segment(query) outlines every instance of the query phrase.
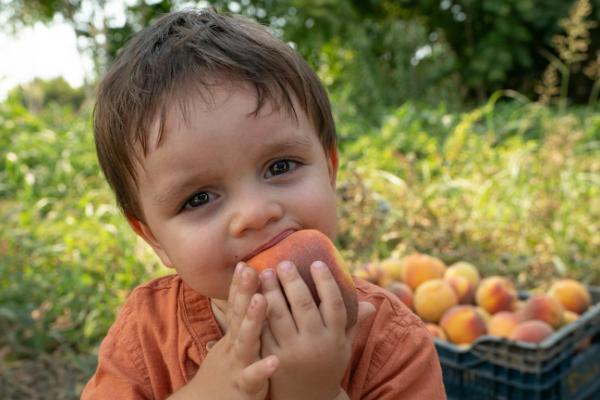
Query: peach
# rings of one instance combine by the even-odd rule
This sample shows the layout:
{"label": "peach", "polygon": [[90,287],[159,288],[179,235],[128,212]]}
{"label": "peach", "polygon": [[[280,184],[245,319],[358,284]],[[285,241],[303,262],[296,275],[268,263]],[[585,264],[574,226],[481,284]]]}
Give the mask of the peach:
{"label": "peach", "polygon": [[565,326],[578,320],[580,316],[578,314],[573,312],[569,310],[564,310],[563,315],[563,326]]}
{"label": "peach", "polygon": [[414,310],[413,295],[413,291],[409,286],[402,282],[393,282],[386,288],[391,292],[397,296],[409,309]]}
{"label": "peach", "polygon": [[540,320],[546,322],[555,329],[559,327],[562,323],[563,313],[564,309],[561,303],[557,300],[549,295],[540,293],[533,295],[526,300],[525,304],[520,313],[524,320]]}
{"label": "peach", "polygon": [[520,316],[516,313],[512,311],[500,311],[493,315],[490,320],[488,326],[488,332],[490,335],[502,337],[509,338],[513,331],[516,327],[521,321]]}
{"label": "peach", "polygon": [[380,262],[379,266],[382,271],[382,277],[380,281],[382,287],[388,287],[393,281],[402,281],[402,273],[403,265],[402,260],[398,258],[390,257]]}
{"label": "peach", "polygon": [[347,327],[353,326],[357,322],[358,310],[358,302],[356,290],[352,277],[336,247],[326,235],[316,230],[299,230],[286,237],[276,244],[251,258],[247,263],[259,272],[267,268],[273,268],[284,260],[293,261],[300,275],[307,285],[318,306],[320,300],[310,272],[310,266],[315,261],[322,261],[328,266],[340,289],[347,313]]}
{"label": "peach", "polygon": [[498,276],[491,276],[481,281],[476,291],[475,296],[476,304],[483,308],[491,314],[493,314],[499,311],[512,310],[512,309],[517,298],[517,291],[512,281],[504,277]]}
{"label": "peach", "polygon": [[425,325],[427,329],[431,334],[434,337],[443,340],[447,340],[447,337],[444,331],[439,325],[431,323],[426,323]]}
{"label": "peach", "polygon": [[404,257],[402,271],[402,280],[410,286],[414,290],[421,284],[426,281],[434,279],[439,279],[443,278],[446,268],[445,264],[440,260],[434,257],[425,254],[415,253],[408,256]]}
{"label": "peach", "polygon": [[552,327],[544,321],[536,320],[527,320],[519,323],[512,332],[509,338],[513,340],[535,343],[541,342],[553,333],[554,331]]}
{"label": "peach", "polygon": [[354,275],[359,278],[367,281],[376,285],[380,286],[383,279],[384,273],[381,267],[378,263],[374,262],[370,262],[363,265],[358,268],[354,271]]}
{"label": "peach", "polygon": [[563,279],[554,283],[550,288],[548,292],[549,295],[555,298],[568,310],[578,314],[582,314],[587,310],[591,303],[591,297],[589,291],[583,284],[571,279]]}
{"label": "peach", "polygon": [[453,264],[449,267],[447,269],[444,276],[447,279],[455,276],[459,276],[464,278],[468,280],[471,284],[473,288],[477,287],[480,281],[480,275],[477,269],[473,264],[464,261],[460,261]]}
{"label": "peach", "polygon": [[455,291],[457,295],[460,304],[469,304],[473,302],[475,292],[475,288],[468,279],[462,276],[455,275],[444,278],[451,286]]}
{"label": "peach", "polygon": [[477,311],[475,306],[469,305],[456,305],[445,312],[440,322],[440,325],[450,341],[456,344],[469,344],[482,335],[486,334],[487,330],[485,322],[481,315]]}
{"label": "peach", "polygon": [[438,322],[446,310],[457,304],[458,300],[456,294],[449,284],[444,279],[433,279],[423,283],[415,290],[413,299],[415,311],[425,322]]}
{"label": "peach", "polygon": [[490,324],[489,323],[491,319],[491,314],[480,306],[476,306],[476,311],[481,315],[484,320],[486,324],[486,326]]}

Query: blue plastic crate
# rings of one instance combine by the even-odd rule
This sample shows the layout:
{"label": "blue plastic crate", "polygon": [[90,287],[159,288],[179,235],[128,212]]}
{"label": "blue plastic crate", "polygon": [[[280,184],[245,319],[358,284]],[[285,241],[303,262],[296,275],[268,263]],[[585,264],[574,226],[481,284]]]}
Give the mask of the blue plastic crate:
{"label": "blue plastic crate", "polygon": [[[564,327],[539,344],[523,343],[490,336],[479,337],[470,347],[461,347],[435,338],[435,343],[442,367],[447,396],[449,400],[585,400],[600,399],[600,287],[590,287],[593,306],[575,322]],[[583,343],[589,343],[582,349]]]}

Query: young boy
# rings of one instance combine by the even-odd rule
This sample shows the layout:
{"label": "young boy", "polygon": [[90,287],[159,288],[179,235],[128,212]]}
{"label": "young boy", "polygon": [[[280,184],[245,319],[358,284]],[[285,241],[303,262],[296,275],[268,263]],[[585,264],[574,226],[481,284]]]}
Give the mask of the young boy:
{"label": "young boy", "polygon": [[291,48],[253,21],[208,10],[170,13],[134,37],[123,50],[100,85],[93,121],[99,162],[133,230],[149,244],[165,265],[178,272],[135,288],[100,347],[98,369],[84,389],[82,399],[241,399],[246,400],[445,399],[440,367],[432,340],[421,322],[391,294],[363,281],[355,281],[360,302],[358,323],[346,331],[346,317],[340,291],[328,268],[318,260],[310,268],[322,301],[318,307],[292,263],[286,262],[258,274],[244,262],[297,229],[317,229],[333,239],[336,233],[336,175],[338,164],[334,124],[326,94],[314,71]]}

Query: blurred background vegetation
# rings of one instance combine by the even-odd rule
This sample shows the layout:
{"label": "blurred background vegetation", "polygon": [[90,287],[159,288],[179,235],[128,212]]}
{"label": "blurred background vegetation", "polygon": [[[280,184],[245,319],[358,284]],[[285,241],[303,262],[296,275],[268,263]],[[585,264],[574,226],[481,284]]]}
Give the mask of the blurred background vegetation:
{"label": "blurred background vegetation", "polygon": [[166,11],[206,5],[256,18],[302,53],[318,73],[329,90],[338,127],[342,164],[339,180],[339,246],[353,267],[375,260],[420,251],[440,257],[448,263],[463,259],[474,263],[485,274],[499,273],[512,276],[521,288],[532,288],[558,276],[569,276],[591,285],[600,285],[600,45],[600,0],[256,0],[203,2],[131,0],[125,3],[96,0],[0,0],[2,29],[12,33],[37,22],[68,21],[80,39],[80,50],[94,59],[95,71],[81,88],[71,88],[62,78],[34,81],[14,88],[0,106],[0,389],[0,397],[10,399],[75,399],[94,368],[97,348],[129,290],[137,284],[167,272],[126,225],[98,168],[91,132],[90,116],[94,100],[94,85],[130,35]]}

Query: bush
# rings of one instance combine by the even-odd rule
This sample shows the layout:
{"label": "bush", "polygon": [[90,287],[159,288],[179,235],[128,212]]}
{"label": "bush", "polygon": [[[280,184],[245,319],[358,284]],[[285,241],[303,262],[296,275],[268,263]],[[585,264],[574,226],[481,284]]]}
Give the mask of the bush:
{"label": "bush", "polygon": [[158,265],[130,233],[98,168],[87,114],[74,114],[69,107],[62,107],[55,104],[39,115],[32,115],[14,98],[0,105],[0,271],[0,347],[7,347],[13,357],[29,356],[67,345],[80,351],[89,351],[104,336],[128,290],[158,270]]}

